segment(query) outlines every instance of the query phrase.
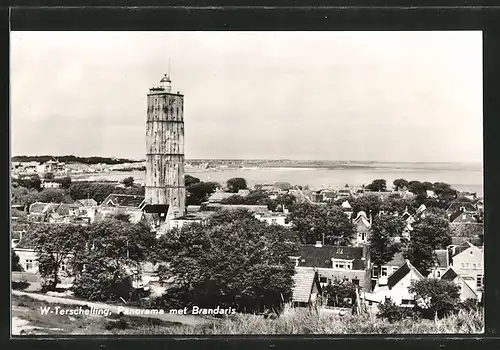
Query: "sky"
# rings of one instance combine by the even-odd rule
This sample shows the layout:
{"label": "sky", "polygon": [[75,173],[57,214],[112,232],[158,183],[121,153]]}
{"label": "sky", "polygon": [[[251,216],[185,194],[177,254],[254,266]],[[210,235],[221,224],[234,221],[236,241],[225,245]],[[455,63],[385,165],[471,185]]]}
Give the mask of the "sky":
{"label": "sky", "polygon": [[185,158],[333,160],[415,162],[483,162],[482,118],[482,35],[481,31],[427,32],[67,32],[11,32],[11,155],[49,155],[105,156],[141,159],[145,157],[146,98],[150,87],[156,86],[170,67],[173,91],[184,93]]}

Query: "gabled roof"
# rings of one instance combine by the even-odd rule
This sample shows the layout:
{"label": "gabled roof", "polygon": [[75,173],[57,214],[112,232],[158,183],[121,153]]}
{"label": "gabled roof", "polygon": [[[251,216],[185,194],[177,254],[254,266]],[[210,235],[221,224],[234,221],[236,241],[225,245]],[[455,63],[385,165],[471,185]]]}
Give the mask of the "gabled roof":
{"label": "gabled roof", "polygon": [[32,214],[42,214],[44,210],[48,203],[36,202],[32,204],[31,204],[29,208],[29,213]]}
{"label": "gabled roof", "polygon": [[219,191],[217,191],[215,192],[209,196],[208,201],[211,202],[216,202],[228,198],[238,194],[236,193],[231,193]]}
{"label": "gabled roof", "polygon": [[462,283],[462,287],[464,287],[468,289],[471,293],[477,297],[477,294],[471,286],[470,283],[471,282],[475,283],[475,279],[471,279],[473,280],[468,282],[467,280],[470,280],[470,276],[462,276],[456,273],[456,272],[451,266],[441,277],[442,280],[450,281],[451,282],[455,280],[457,277]]}
{"label": "gabled roof", "polygon": [[453,281],[458,275],[452,267],[449,267],[441,277],[441,279],[449,281]]}
{"label": "gabled roof", "polygon": [[476,209],[473,203],[472,203],[465,201],[454,200],[450,205],[447,210],[448,213],[453,213],[457,211],[460,211],[462,207],[465,208],[465,211],[469,211],[473,212],[477,210]]}
{"label": "gabled roof", "polygon": [[342,208],[345,209],[352,209],[352,207],[348,201],[349,200],[345,200],[341,205]]}
{"label": "gabled roof", "polygon": [[69,213],[70,209],[74,209],[78,208],[78,206],[73,204],[69,204],[61,203],[54,211],[60,215],[62,216],[69,215]]}
{"label": "gabled roof", "polygon": [[186,209],[188,213],[192,213],[199,212],[201,208],[199,205],[188,205]]}
{"label": "gabled roof", "polygon": [[402,279],[409,273],[412,271],[416,272],[416,274],[422,278],[424,278],[418,270],[407,260],[406,263],[388,277],[387,284],[389,288],[393,287]]}
{"label": "gabled roof", "polygon": [[102,202],[101,206],[109,206],[114,207],[118,206],[127,207],[137,207],[141,204],[144,199],[144,196],[133,195],[119,194],[111,194]]}
{"label": "gabled roof", "polygon": [[477,223],[477,220],[472,213],[468,212],[457,211],[450,215],[450,222],[453,223]]}
{"label": "gabled roof", "polygon": [[355,225],[361,223],[368,228],[372,227],[371,226],[366,214],[364,211],[359,211],[357,214],[356,218],[352,221]]}
{"label": "gabled roof", "polygon": [[81,199],[76,201],[75,203],[84,206],[97,206],[97,202],[92,198],[88,198],[90,199]]}
{"label": "gabled roof", "polygon": [[299,266],[323,268],[332,268],[332,259],[353,260],[353,270],[363,270],[364,268],[363,253],[363,247],[330,246],[325,246],[317,247],[313,245],[303,245],[299,247],[297,255],[300,256],[299,262]]}
{"label": "gabled roof", "polygon": [[295,273],[293,277],[294,285],[292,292],[292,301],[295,302],[308,303],[311,297],[311,293],[313,289],[314,283],[318,283],[318,287],[319,289],[318,277],[317,272],[313,270],[308,270],[296,269]]}
{"label": "gabled roof", "polygon": [[482,244],[481,239],[479,238],[472,238],[464,237],[452,236],[452,245],[460,245],[465,243],[468,242],[472,243],[474,245],[478,246]]}
{"label": "gabled roof", "polygon": [[481,252],[483,252],[483,250],[479,247],[478,247],[467,241],[463,243],[455,248],[455,254],[452,256],[454,257],[458,255],[471,248],[477,250]]}

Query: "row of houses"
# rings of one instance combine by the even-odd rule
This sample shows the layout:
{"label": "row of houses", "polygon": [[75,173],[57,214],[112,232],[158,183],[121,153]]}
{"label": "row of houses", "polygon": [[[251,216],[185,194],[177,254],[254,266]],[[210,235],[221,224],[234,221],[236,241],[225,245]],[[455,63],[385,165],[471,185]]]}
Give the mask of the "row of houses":
{"label": "row of houses", "polygon": [[359,287],[360,297],[366,304],[366,308],[376,311],[378,305],[390,299],[398,306],[411,307],[415,305],[415,297],[408,291],[412,281],[420,280],[426,278],[434,278],[446,280],[455,283],[459,288],[461,301],[468,299],[481,300],[484,287],[484,256],[483,247],[479,247],[467,242],[458,246],[451,245],[445,250],[436,251],[436,262],[428,276],[423,276],[409,261],[404,259],[401,253],[397,253],[391,261],[380,268],[373,265],[370,260],[369,249],[368,245],[356,247],[322,246],[319,241],[315,246],[302,246],[296,256],[289,257],[296,263],[295,284],[293,291],[293,301],[299,304],[310,303],[316,301],[323,288],[334,281],[347,281]]}
{"label": "row of houses", "polygon": [[69,172],[69,170],[64,162],[60,162],[56,160],[50,160],[43,163],[35,162],[37,161],[27,162],[11,162],[11,169],[12,173],[17,174],[42,174],[49,173],[60,174],[64,174]]}

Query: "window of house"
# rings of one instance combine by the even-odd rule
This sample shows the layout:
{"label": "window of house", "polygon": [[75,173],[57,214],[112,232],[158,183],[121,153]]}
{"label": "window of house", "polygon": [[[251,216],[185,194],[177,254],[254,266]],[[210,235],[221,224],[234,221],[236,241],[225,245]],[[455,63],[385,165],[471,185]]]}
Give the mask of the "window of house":
{"label": "window of house", "polygon": [[465,268],[465,264],[462,262],[461,264],[460,262],[460,266],[463,270]]}
{"label": "window of house", "polygon": [[352,280],[352,283],[357,286],[359,286],[359,279],[356,278]]}
{"label": "window of house", "polygon": [[476,285],[478,288],[483,287],[484,283],[484,276],[482,275],[477,275],[476,280]]}
{"label": "window of house", "polygon": [[352,270],[352,261],[342,260],[333,260],[333,268],[337,270]]}
{"label": "window of house", "polygon": [[472,269],[476,269],[477,267],[476,268],[476,263],[472,263]]}
{"label": "window of house", "polygon": [[387,277],[388,273],[388,268],[386,267],[382,267],[381,270],[381,276],[383,277]]}
{"label": "window of house", "polygon": [[402,305],[413,305],[414,303],[415,302],[411,299],[402,299]]}
{"label": "window of house", "polygon": [[378,276],[378,270],[377,268],[373,268],[372,271],[372,278],[377,278]]}
{"label": "window of house", "polygon": [[31,259],[27,259],[26,262],[26,270],[32,270],[33,268],[33,260]]}
{"label": "window of house", "polygon": [[481,263],[477,263],[477,269],[481,269]]}
{"label": "window of house", "polygon": [[327,283],[327,278],[325,277],[320,277],[319,279],[320,283]]}
{"label": "window of house", "polygon": [[470,263],[465,263],[465,267],[466,269],[470,269]]}

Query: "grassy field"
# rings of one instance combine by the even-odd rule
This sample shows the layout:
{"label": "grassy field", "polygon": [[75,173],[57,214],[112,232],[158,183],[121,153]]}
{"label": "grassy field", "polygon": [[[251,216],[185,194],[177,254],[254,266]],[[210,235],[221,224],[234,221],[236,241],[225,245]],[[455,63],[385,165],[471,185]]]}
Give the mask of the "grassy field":
{"label": "grassy field", "polygon": [[273,319],[265,319],[261,316],[245,314],[238,314],[230,318],[208,321],[204,325],[190,326],[166,322],[154,319],[126,316],[111,315],[107,317],[101,316],[82,316],[40,315],[40,306],[58,306],[29,298],[13,296],[13,318],[24,320],[29,326],[24,325],[26,334],[69,335],[210,335],[259,334],[391,334],[433,334],[482,333],[484,324],[482,312],[463,312],[437,321],[427,320],[414,321],[406,320],[392,324],[386,321],[378,319],[373,315],[353,316],[347,315],[342,317],[333,315],[319,317],[316,312],[305,309],[287,309],[280,317]]}
{"label": "grassy field", "polygon": [[120,316],[117,314],[110,314],[108,317],[95,315],[94,316],[84,315],[66,316],[68,315],[42,315],[39,308],[49,306],[53,308],[58,306],[64,310],[71,306],[63,304],[49,303],[26,296],[20,296],[12,295],[12,303],[13,333],[19,335],[20,332],[25,335],[111,335],[115,334],[120,330],[127,330],[130,332],[137,329],[154,327],[167,328],[178,325],[177,323],[163,321],[155,318],[149,318],[129,316]]}

